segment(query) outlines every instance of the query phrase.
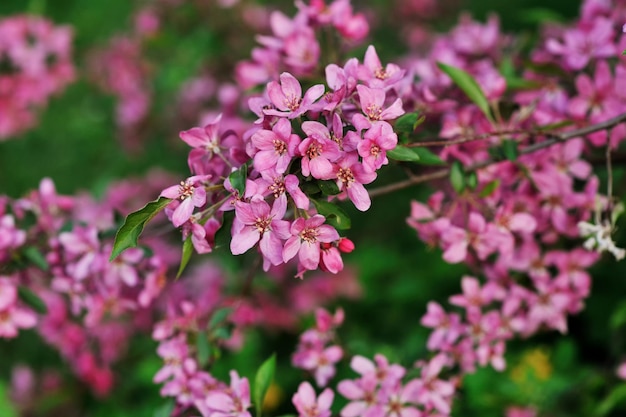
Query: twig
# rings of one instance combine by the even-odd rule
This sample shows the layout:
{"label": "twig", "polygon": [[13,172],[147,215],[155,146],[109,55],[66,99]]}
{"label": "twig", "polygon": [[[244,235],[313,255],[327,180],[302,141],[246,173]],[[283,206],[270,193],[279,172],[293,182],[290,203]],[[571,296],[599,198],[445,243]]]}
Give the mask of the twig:
{"label": "twig", "polygon": [[[541,132],[525,132],[528,133],[543,134],[550,138],[546,140],[529,146],[519,152],[520,155],[526,155],[551,146],[555,144],[592,133],[610,129],[621,123],[626,121],[626,113],[620,115],[602,122],[566,132],[561,133]],[[373,189],[368,192],[371,198],[410,187],[417,184],[437,179],[446,178],[449,174],[451,168],[445,168],[440,170],[427,174],[412,177],[406,180]],[[489,159],[472,165],[466,168],[465,172],[472,172],[502,161],[489,158]]]}

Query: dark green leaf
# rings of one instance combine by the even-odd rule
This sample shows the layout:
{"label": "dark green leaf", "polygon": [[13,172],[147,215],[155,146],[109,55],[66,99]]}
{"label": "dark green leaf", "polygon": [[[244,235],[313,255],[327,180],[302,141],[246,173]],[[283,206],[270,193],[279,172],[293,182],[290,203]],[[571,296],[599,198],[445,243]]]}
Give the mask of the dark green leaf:
{"label": "dark green leaf", "polygon": [[245,192],[246,181],[247,177],[247,164],[243,164],[239,169],[232,172],[229,176],[229,180],[231,185],[233,189],[238,190],[239,196],[243,196]]}
{"label": "dark green leaf", "polygon": [[335,181],[330,180],[324,181],[321,180],[317,182],[319,188],[325,196],[331,196],[336,195],[340,193],[340,190]]}
{"label": "dark green leaf", "polygon": [[395,121],[394,129],[398,134],[403,133],[413,133],[419,124],[421,124],[425,118],[424,115],[420,116],[419,113],[414,112],[412,113],[408,113],[402,116]]}
{"label": "dark green leaf", "polygon": [[441,159],[435,154],[425,147],[416,147],[410,149],[419,156],[419,163],[423,165],[445,165],[445,162]]}
{"label": "dark green leaf", "polygon": [[406,147],[401,145],[397,145],[394,149],[387,151],[387,157],[394,160],[412,162],[416,162],[420,161],[419,155],[411,148]]}
{"label": "dark green leaf", "polygon": [[265,361],[259,368],[256,374],[253,395],[254,404],[257,417],[261,417],[262,411],[263,401],[271,383],[274,377],[276,365],[276,356],[274,353],[270,358]]}
{"label": "dark green leaf", "polygon": [[194,249],[193,244],[191,238],[191,234],[184,242],[182,248],[182,252],[181,259],[178,271],[176,277],[177,280],[182,274],[191,258]]}
{"label": "dark green leaf", "polygon": [[490,196],[499,186],[500,185],[500,181],[499,179],[495,179],[484,186],[480,192],[478,196],[482,198]]}
{"label": "dark green leaf", "polygon": [[505,158],[511,161],[515,161],[519,155],[518,144],[515,140],[510,139],[502,140],[502,151]]}
{"label": "dark green leaf", "polygon": [[45,271],[49,270],[49,266],[44,256],[37,247],[33,246],[28,246],[23,250],[23,254],[32,264]]}
{"label": "dark green leaf", "polygon": [[321,191],[319,185],[317,181],[308,181],[304,180],[306,181],[301,181],[300,185],[300,189],[304,192],[303,193],[310,197],[320,193]]}
{"label": "dark green leaf", "polygon": [[485,95],[476,80],[468,73],[462,69],[439,62],[437,64],[440,69],[449,76],[452,80],[468,97],[474,104],[476,104],[489,120],[493,121],[488,101]]}
{"label": "dark green leaf", "polygon": [[541,25],[545,24],[547,22],[561,23],[565,23],[566,19],[562,15],[552,9],[537,7],[532,8],[527,8],[519,10],[519,19],[525,23]]}
{"label": "dark green leaf", "polygon": [[611,390],[609,394],[600,404],[596,409],[595,416],[603,416],[609,414],[618,404],[622,403],[626,403],[626,383],[622,383]]}
{"label": "dark green leaf", "polygon": [[345,230],[351,228],[351,221],[347,214],[340,207],[335,204],[326,201],[316,200],[311,200],[314,204],[319,214],[320,214],[326,217],[326,222],[332,226],[340,230]]}
{"label": "dark green leaf", "polygon": [[216,310],[212,315],[206,328],[212,329],[223,323],[232,311],[234,309],[231,307],[224,307]]}
{"label": "dark green leaf", "polygon": [[150,220],[173,200],[161,197],[157,200],[150,202],[141,209],[128,215],[120,228],[116,234],[112,252],[110,257],[110,261],[114,260],[121,253],[128,248],[137,246],[137,240],[145,225]]}
{"label": "dark green leaf", "polygon": [[196,345],[198,362],[201,367],[204,367],[208,362],[210,358],[211,352],[211,348],[208,341],[207,331],[201,331],[197,333]]}
{"label": "dark green leaf", "polygon": [[32,308],[37,312],[41,314],[47,314],[48,310],[46,305],[42,299],[28,288],[23,286],[18,286],[18,295],[20,300]]}
{"label": "dark green leaf", "polygon": [[462,164],[458,161],[454,161],[451,167],[450,172],[450,181],[452,186],[457,193],[461,193],[465,188],[466,184],[465,179],[465,175],[464,170]]}
{"label": "dark green leaf", "polygon": [[223,221],[221,227],[217,231],[215,237],[215,249],[223,247],[228,247],[230,243],[231,237],[231,230],[234,218],[234,210],[224,212]]}

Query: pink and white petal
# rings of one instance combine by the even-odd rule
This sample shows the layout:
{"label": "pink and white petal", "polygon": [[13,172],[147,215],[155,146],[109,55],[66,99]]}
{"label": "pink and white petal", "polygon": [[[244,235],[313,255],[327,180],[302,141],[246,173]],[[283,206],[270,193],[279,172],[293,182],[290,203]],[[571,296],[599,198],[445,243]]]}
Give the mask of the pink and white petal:
{"label": "pink and white petal", "polygon": [[300,249],[301,244],[299,236],[293,236],[287,240],[283,249],[282,257],[285,263],[294,258]]}
{"label": "pink and white petal", "polygon": [[257,228],[249,226],[245,226],[237,233],[233,235],[230,246],[231,252],[235,255],[243,254],[255,245],[259,241],[260,237],[260,233]]}
{"label": "pink and white petal", "polygon": [[367,191],[363,185],[359,183],[353,183],[347,190],[348,196],[358,210],[363,211],[367,211],[371,205],[371,201],[369,195]]}
{"label": "pink and white petal", "polygon": [[309,270],[314,270],[318,268],[320,257],[320,247],[318,242],[311,243],[304,241],[301,245],[299,253],[299,261],[303,267]]}
{"label": "pink and white petal", "polygon": [[174,211],[172,215],[172,222],[175,227],[179,227],[184,223],[189,220],[194,210],[194,206],[193,202],[191,198],[185,198],[181,203]]}

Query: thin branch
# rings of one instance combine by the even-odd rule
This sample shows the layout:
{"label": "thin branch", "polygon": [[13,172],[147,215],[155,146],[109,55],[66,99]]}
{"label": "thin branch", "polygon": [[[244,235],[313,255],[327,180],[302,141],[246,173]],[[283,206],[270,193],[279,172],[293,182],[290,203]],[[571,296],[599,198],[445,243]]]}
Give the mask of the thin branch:
{"label": "thin branch", "polygon": [[[547,135],[549,139],[529,146],[520,151],[520,155],[526,155],[551,146],[555,144],[596,132],[610,129],[621,123],[626,121],[626,113],[620,115],[602,122],[566,132],[561,133],[541,132],[525,132]],[[446,168],[427,174],[415,176],[402,181],[373,189],[369,191],[370,197],[375,197],[406,188],[421,183],[437,179],[447,178],[451,169]],[[489,158],[489,159],[472,165],[466,168],[465,172],[472,172],[502,161]]]}

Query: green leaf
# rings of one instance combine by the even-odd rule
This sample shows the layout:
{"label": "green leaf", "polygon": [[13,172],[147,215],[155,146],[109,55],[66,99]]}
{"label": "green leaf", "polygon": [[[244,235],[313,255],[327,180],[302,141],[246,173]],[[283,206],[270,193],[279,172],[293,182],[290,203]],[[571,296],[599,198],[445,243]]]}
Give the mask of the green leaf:
{"label": "green leaf", "polygon": [[335,204],[324,201],[316,200],[310,200],[313,202],[319,214],[320,214],[326,217],[326,222],[330,225],[340,230],[345,230],[351,228],[351,221],[349,217],[345,212],[345,211]]}
{"label": "green leaf", "polygon": [[420,161],[419,155],[412,149],[401,145],[397,145],[394,149],[387,151],[387,157],[399,161],[416,162]]}
{"label": "green leaf", "polygon": [[415,112],[405,114],[396,120],[394,127],[394,129],[398,134],[403,133],[413,133],[418,126],[425,120],[425,116],[421,115]]}
{"label": "green leaf", "polygon": [[454,161],[451,167],[450,172],[450,181],[452,186],[457,193],[461,193],[465,189],[466,185],[464,169],[462,165],[459,161]]}
{"label": "green leaf", "polygon": [[23,286],[18,286],[18,296],[20,300],[32,308],[37,312],[41,314],[47,314],[48,310],[46,305],[42,299],[28,288]]}
{"label": "green leaf", "polygon": [[502,141],[502,150],[504,157],[510,161],[515,161],[519,155],[518,144],[517,142],[511,139],[506,139]]}
{"label": "green leaf", "polygon": [[482,198],[490,196],[498,188],[500,184],[500,180],[499,179],[495,179],[484,186],[480,192],[478,196]]}
{"label": "green leaf", "polygon": [[318,181],[309,181],[305,180],[301,182],[300,187],[303,193],[310,197],[320,193],[321,191]]}
{"label": "green leaf", "polygon": [[565,23],[566,19],[562,15],[552,9],[537,7],[527,8],[519,10],[519,18],[523,23],[542,25],[547,22],[560,23]]}
{"label": "green leaf", "polygon": [[24,249],[22,253],[31,263],[44,271],[49,271],[49,265],[46,260],[44,256],[37,247],[33,246],[29,246]]}
{"label": "green leaf", "polygon": [[253,395],[254,404],[257,417],[261,417],[262,411],[263,401],[274,376],[276,365],[276,356],[274,353],[270,358],[265,361],[259,368],[256,374]]}
{"label": "green leaf", "polygon": [[112,252],[109,260],[112,261],[126,249],[137,246],[137,240],[147,222],[148,222],[166,206],[173,200],[168,198],[160,197],[159,199],[148,203],[143,208],[128,215],[120,228],[116,234]]}
{"label": "green leaf", "polygon": [[468,73],[462,69],[439,62],[436,64],[445,74],[449,76],[452,80],[468,97],[474,104],[476,104],[489,120],[493,121],[488,101],[485,95],[476,80]]}
{"label": "green leaf", "polygon": [[4,383],[0,383],[0,416],[5,417],[18,417],[18,411],[10,398],[10,389]]}
{"label": "green leaf", "polygon": [[603,416],[609,414],[618,404],[622,403],[626,403],[626,382],[616,386],[609,394],[600,404],[597,408],[594,415],[599,416]]}
{"label": "green leaf", "polygon": [[231,185],[233,189],[238,190],[239,196],[243,196],[245,192],[246,181],[247,177],[247,164],[243,164],[239,169],[232,172],[228,177]]}
{"label": "green leaf", "polygon": [[232,311],[234,309],[231,307],[224,307],[216,310],[212,315],[206,328],[213,329],[218,326],[223,323]]}
{"label": "green leaf", "polygon": [[329,196],[337,195],[341,192],[335,181],[329,180],[324,181],[320,180],[317,184],[324,195]]}
{"label": "green leaf", "polygon": [[467,186],[470,190],[474,190],[478,184],[478,180],[476,172],[470,172],[466,177],[466,182]]}
{"label": "green leaf", "polygon": [[435,154],[431,151],[425,147],[416,147],[410,149],[417,154],[419,158],[419,163],[423,165],[445,165],[446,163]]}
{"label": "green leaf", "polygon": [[215,249],[223,247],[228,247],[231,239],[231,230],[233,222],[235,215],[234,210],[226,211],[223,216],[223,221],[221,227],[217,231],[215,235]]}
{"label": "green leaf", "polygon": [[178,271],[176,277],[177,280],[182,274],[190,260],[194,250],[191,235],[184,241],[182,248],[182,252],[181,259]]}
{"label": "green leaf", "polygon": [[206,331],[201,331],[197,333],[196,345],[198,362],[201,367],[204,367],[208,362],[210,358],[211,354],[211,347],[208,341],[208,336]]}
{"label": "green leaf", "polygon": [[174,399],[170,399],[161,406],[154,412],[153,417],[171,417],[171,415],[174,409],[175,405],[175,401]]}

